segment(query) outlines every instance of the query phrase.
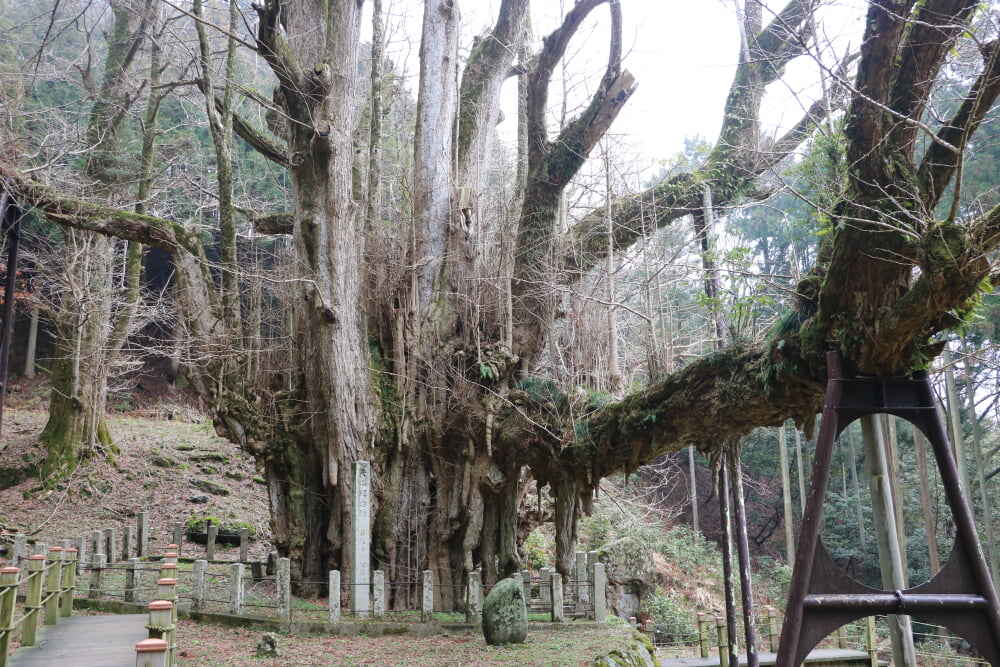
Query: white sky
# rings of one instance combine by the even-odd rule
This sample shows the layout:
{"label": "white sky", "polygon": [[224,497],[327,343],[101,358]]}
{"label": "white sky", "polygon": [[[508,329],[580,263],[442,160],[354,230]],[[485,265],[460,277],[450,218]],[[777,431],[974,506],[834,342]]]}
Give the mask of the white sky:
{"label": "white sky", "polygon": [[[623,17],[624,66],[637,78],[639,87],[611,129],[637,148],[639,160],[649,165],[659,159],[666,159],[683,149],[684,138],[699,135],[714,142],[721,124],[723,107],[738,55],[739,37],[735,0],[621,0]],[[581,104],[599,80],[606,62],[608,11],[603,5],[593,12],[591,23],[580,30],[570,47],[572,80],[576,85],[568,98]],[[772,86],[764,112],[764,127],[790,125],[798,119],[801,108],[819,95],[817,69],[807,56],[791,66],[785,80]],[[388,13],[389,56],[412,75],[416,72],[422,5],[421,0],[384,0]],[[857,46],[861,22],[860,0],[830,0],[819,31],[835,41],[835,48],[842,53],[850,42]],[[494,22],[500,0],[457,0],[461,9],[464,35],[460,46],[466,54],[472,38]],[[571,7],[573,0],[545,0],[533,2],[531,18],[536,44],[559,23],[563,7]],[[497,128],[502,137],[513,137],[515,117],[512,90],[505,121]],[[549,101],[557,111],[561,85],[554,82]],[[764,23],[786,0],[781,0],[764,11]],[[795,95],[802,93],[803,102],[796,101]],[[508,89],[517,86],[511,79]]]}

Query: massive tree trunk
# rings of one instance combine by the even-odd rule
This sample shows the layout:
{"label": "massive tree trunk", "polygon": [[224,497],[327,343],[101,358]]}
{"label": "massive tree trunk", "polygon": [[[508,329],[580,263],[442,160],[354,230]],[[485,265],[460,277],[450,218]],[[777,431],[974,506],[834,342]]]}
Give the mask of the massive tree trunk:
{"label": "massive tree trunk", "polygon": [[[111,439],[105,421],[108,379],[130,329],[138,294],[138,275],[141,266],[139,248],[122,248],[113,238],[76,229],[67,235],[64,272],[63,307],[54,319],[59,336],[53,368],[49,418],[41,437],[49,453],[42,471],[44,475],[58,474],[88,453],[90,447],[103,447],[110,452]],[[103,80],[90,110],[86,138],[89,149],[83,175],[100,197],[110,201],[122,194],[122,188],[129,176],[121,154],[121,137],[125,114],[135,97],[130,73],[155,12],[155,4],[141,0],[119,0],[112,3],[113,26],[108,36]],[[121,251],[126,255],[123,273],[116,274],[116,258]]]}

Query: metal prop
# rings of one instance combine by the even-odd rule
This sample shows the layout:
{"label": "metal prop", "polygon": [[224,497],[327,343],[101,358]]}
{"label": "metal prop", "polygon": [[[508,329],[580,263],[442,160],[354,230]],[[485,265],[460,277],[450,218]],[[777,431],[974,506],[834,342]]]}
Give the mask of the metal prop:
{"label": "metal prop", "polygon": [[[829,352],[827,360],[829,378],[812,476],[775,667],[794,667],[801,664],[812,648],[837,628],[849,622],[876,614],[914,615],[926,622],[947,627],[970,643],[993,667],[1000,667],[1000,604],[982,552],[971,512],[960,485],[958,469],[925,371],[914,372],[912,379],[844,379],[839,356]],[[956,528],[955,544],[949,560],[935,576],[919,586],[902,591],[887,591],[868,587],[848,576],[836,565],[820,540],[822,504],[828,483],[833,446],[838,436],[850,423],[862,417],[876,414],[894,415],[908,421],[923,432],[931,443]]]}

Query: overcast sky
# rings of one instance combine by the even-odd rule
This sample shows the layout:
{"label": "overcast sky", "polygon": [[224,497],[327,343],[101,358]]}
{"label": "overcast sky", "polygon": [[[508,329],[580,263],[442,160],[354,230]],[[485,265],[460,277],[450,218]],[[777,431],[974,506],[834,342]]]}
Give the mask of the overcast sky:
{"label": "overcast sky", "polygon": [[[637,79],[639,86],[611,130],[636,147],[638,159],[649,164],[682,151],[685,137],[699,135],[713,142],[721,125],[722,110],[738,55],[739,37],[735,0],[621,0],[623,17],[624,65]],[[606,62],[608,9],[600,6],[592,14],[592,20],[579,32],[570,47],[570,106],[584,101],[599,80]],[[785,81],[773,85],[764,112],[765,126],[791,125],[799,117],[801,108],[819,94],[817,67],[804,57],[790,69]],[[383,0],[388,11],[389,55],[397,63],[404,64],[411,76],[416,72],[422,5],[421,0]],[[859,0],[836,0],[826,10],[820,31],[837,40],[835,49],[842,52],[850,42],[857,46],[860,22]],[[465,54],[472,39],[494,21],[500,0],[466,0],[460,3],[464,36],[461,47]],[[564,7],[572,7],[572,0],[545,0],[533,3],[531,19],[536,42],[558,25]],[[499,129],[501,136],[514,136],[514,110],[510,109]],[[549,97],[553,105],[557,105],[562,85],[555,83]],[[765,24],[772,10],[764,9]]]}

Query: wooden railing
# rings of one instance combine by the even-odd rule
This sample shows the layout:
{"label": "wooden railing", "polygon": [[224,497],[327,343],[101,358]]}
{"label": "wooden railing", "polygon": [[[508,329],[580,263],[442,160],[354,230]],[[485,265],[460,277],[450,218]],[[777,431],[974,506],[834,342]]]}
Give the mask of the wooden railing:
{"label": "wooden railing", "polygon": [[[77,550],[53,547],[47,555],[34,555],[27,558],[27,576],[21,579],[21,569],[17,567],[7,567],[0,569],[0,667],[6,667],[10,643],[19,629],[21,646],[33,646],[36,640],[39,623],[55,626],[60,616],[67,617],[71,615],[75,585]],[[26,586],[21,616],[15,620],[18,603],[18,591],[22,583]]]}

